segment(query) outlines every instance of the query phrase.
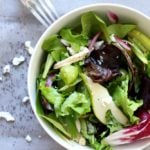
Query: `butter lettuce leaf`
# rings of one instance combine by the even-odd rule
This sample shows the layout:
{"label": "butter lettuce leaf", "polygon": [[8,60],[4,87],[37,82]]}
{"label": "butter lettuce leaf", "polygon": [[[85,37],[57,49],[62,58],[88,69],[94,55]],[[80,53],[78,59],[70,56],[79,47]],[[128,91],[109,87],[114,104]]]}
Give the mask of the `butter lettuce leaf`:
{"label": "butter lettuce leaf", "polygon": [[91,111],[90,105],[90,101],[88,100],[84,94],[78,92],[74,92],[67,98],[66,99],[62,105],[61,110],[61,111],[63,115],[67,115],[76,113],[78,115],[83,115]]}
{"label": "butter lettuce leaf", "polygon": [[[42,103],[41,98],[40,91],[38,88],[37,90],[36,93],[37,91],[36,98],[36,111],[38,115],[44,115],[44,111],[42,107]],[[39,79],[37,79],[37,87],[39,83]]]}
{"label": "butter lettuce leaf", "polygon": [[88,13],[84,13],[81,17],[81,18],[82,34],[87,35],[85,36],[91,37],[95,35],[96,33],[101,32],[102,34],[103,39],[108,42],[110,41],[109,34],[108,32],[106,23],[97,15],[93,12],[86,12]]}
{"label": "butter lettuce leaf", "polygon": [[113,99],[116,104],[124,113],[129,119],[130,123],[129,121],[130,124],[134,124],[138,122],[139,120],[139,118],[134,115],[134,112],[143,104],[141,100],[133,100],[128,97],[128,90],[129,76],[126,74],[124,74],[120,77],[119,77],[115,80],[110,83],[108,88],[110,93],[113,98]]}
{"label": "butter lettuce leaf", "polygon": [[81,126],[81,133],[83,136],[87,141],[88,145],[89,145],[95,149],[96,150],[112,150],[111,146],[104,142],[103,143],[103,139],[105,136],[104,137],[105,133],[104,132],[100,135],[100,139],[97,139],[94,134],[90,135],[92,134],[88,134],[88,121],[84,119],[82,119],[80,120]]}
{"label": "butter lettuce leaf", "polygon": [[76,34],[73,34],[71,30],[72,29],[62,29],[60,32],[60,37],[61,35],[62,39],[64,39],[69,43],[73,50],[75,50],[77,53],[79,51],[81,46],[87,46],[88,42],[88,37],[87,36],[83,34],[78,34],[80,33]]}
{"label": "butter lettuce leaf", "polygon": [[76,118],[71,115],[67,116],[61,117],[59,117],[59,121],[60,121],[62,125],[64,125],[65,130],[69,133],[71,134],[71,136],[73,139],[78,138],[79,134],[78,130],[77,129],[76,125],[75,121],[76,123]]}
{"label": "butter lettuce leaf", "polygon": [[67,52],[65,46],[61,43],[60,39],[59,39],[57,34],[54,34],[50,36],[46,39],[44,41],[42,45],[42,49],[48,52],[49,54],[50,52],[52,56],[55,61],[58,61],[67,57],[68,57]]}
{"label": "butter lettuce leaf", "polygon": [[57,34],[52,34],[54,35],[51,35],[47,38],[45,39],[42,45],[42,49],[49,52],[54,51],[65,50],[65,48],[63,44],[61,43],[60,39],[59,39]]}
{"label": "butter lettuce leaf", "polygon": [[119,36],[120,38],[124,38],[129,32],[136,28],[136,25],[130,24],[113,24],[109,26],[107,27],[109,28],[107,28],[110,35],[113,34]]}
{"label": "butter lettuce leaf", "polygon": [[77,80],[79,72],[79,70],[77,66],[69,65],[65,65],[67,66],[63,66],[60,70],[60,76],[62,80],[63,80],[66,85],[67,85],[71,84]]}
{"label": "butter lettuce leaf", "polygon": [[54,60],[52,56],[50,55],[52,54],[48,54],[47,57],[46,62],[44,68],[44,70],[42,76],[44,78],[46,78],[54,62]]}
{"label": "butter lettuce leaf", "polygon": [[60,109],[61,111],[61,106],[65,99],[64,98],[62,94],[57,91],[58,90],[50,86],[46,86],[46,82],[45,80],[41,80],[39,87],[39,91],[40,90],[42,95],[44,96],[49,103],[54,105],[54,108],[57,116],[61,115]]}
{"label": "butter lettuce leaf", "polygon": [[73,92],[69,97],[65,98],[63,94],[59,93],[58,90],[52,87],[48,87],[45,85],[46,81],[42,80],[41,81],[39,87],[39,91],[40,89],[41,93],[46,99],[49,103],[54,105],[54,109],[56,114],[56,116],[60,116],[75,115],[79,116],[87,113],[91,111],[90,104],[90,100],[82,93],[77,92]]}
{"label": "butter lettuce leaf", "polygon": [[123,127],[115,118],[112,114],[110,110],[108,110],[106,116],[106,124],[110,131],[110,133],[111,133],[121,130]]}
{"label": "butter lettuce leaf", "polygon": [[71,134],[68,132],[67,132],[62,123],[60,123],[58,119],[54,113],[49,114],[48,116],[42,115],[39,116],[41,117],[51,124],[57,129],[59,130],[57,131],[59,131],[65,135],[66,137],[71,138]]}

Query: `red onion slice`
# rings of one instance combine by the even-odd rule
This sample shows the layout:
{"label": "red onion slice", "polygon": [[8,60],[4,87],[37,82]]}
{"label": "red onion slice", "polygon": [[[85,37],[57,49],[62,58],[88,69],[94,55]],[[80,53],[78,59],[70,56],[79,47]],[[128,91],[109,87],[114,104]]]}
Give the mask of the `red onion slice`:
{"label": "red onion slice", "polygon": [[114,36],[114,37],[116,41],[117,42],[124,48],[129,51],[131,51],[131,49],[127,42],[126,42],[117,36]]}
{"label": "red onion slice", "polygon": [[99,31],[93,38],[90,42],[89,45],[88,49],[91,50],[93,49],[94,45],[96,42],[101,33]]}
{"label": "red onion slice", "polygon": [[55,78],[55,74],[52,74],[47,78],[45,86],[48,87],[50,87],[52,85],[53,81],[51,81]]}
{"label": "red onion slice", "polygon": [[110,22],[115,23],[117,23],[119,20],[118,16],[116,16],[118,15],[113,12],[109,11],[108,10],[107,14],[106,14]]}

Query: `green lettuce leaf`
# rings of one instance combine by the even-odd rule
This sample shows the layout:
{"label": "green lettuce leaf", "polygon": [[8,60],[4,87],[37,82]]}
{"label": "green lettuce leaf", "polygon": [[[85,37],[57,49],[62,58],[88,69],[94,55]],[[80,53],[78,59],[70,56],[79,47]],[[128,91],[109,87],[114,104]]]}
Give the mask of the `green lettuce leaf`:
{"label": "green lettuce leaf", "polygon": [[72,93],[67,99],[66,97],[66,99],[62,105],[61,110],[62,114],[64,115],[68,115],[73,114],[74,111],[77,115],[82,115],[87,113],[90,112],[91,108],[90,107],[90,103],[89,101],[84,94],[77,92]]}
{"label": "green lettuce leaf", "polygon": [[70,138],[71,138],[71,134],[68,132],[67,132],[62,123],[60,123],[58,119],[54,113],[50,113],[52,114],[47,115],[49,116],[41,115],[40,116],[51,124],[56,128],[67,137]]}
{"label": "green lettuce leaf", "polygon": [[[136,29],[132,31],[128,34],[129,37],[128,38],[138,49],[139,50],[135,52],[137,52],[140,54],[137,54],[135,53],[140,60],[144,63],[146,64],[146,71],[145,71],[148,76],[150,77],[150,39],[147,35]],[[145,61],[142,60],[144,59]]]}
{"label": "green lettuce leaf", "polygon": [[46,87],[45,85],[46,81],[42,80],[41,80],[39,85],[39,89],[41,92],[41,93],[46,99],[49,103],[54,105],[54,109],[56,114],[56,116],[64,116],[77,114],[75,115],[81,115],[85,114],[91,110],[90,107],[90,102],[88,98],[82,93],[76,92],[72,93],[70,96],[65,99],[63,95],[62,94],[58,92],[58,90],[52,87]]}
{"label": "green lettuce leaf", "polygon": [[60,50],[54,51],[51,52],[51,54],[54,60],[57,62],[64,59],[69,57],[69,53],[68,55],[67,51],[61,51],[61,48]]}
{"label": "green lettuce leaf", "polygon": [[79,134],[77,129],[76,126],[75,121],[76,119],[71,116],[59,117],[56,116],[55,113],[50,113],[49,115],[39,114],[39,116],[43,118],[50,123],[57,129],[67,137],[69,138],[73,138],[73,139],[77,138]]}
{"label": "green lettuce leaf", "polygon": [[80,119],[81,127],[81,133],[86,140],[88,141],[88,145],[89,145],[95,149],[96,150],[112,150],[111,145],[110,147],[107,143],[103,142],[103,138],[104,138],[102,135],[101,139],[97,139],[94,134],[90,135],[92,134],[88,134],[88,122],[84,119]]}
{"label": "green lettuce leaf", "polygon": [[79,70],[77,66],[69,65],[65,65],[67,66],[63,66],[60,70],[60,76],[62,80],[63,80],[66,85],[73,84],[71,83],[75,82],[78,77],[79,71]]}
{"label": "green lettuce leaf", "polygon": [[131,124],[134,124],[138,122],[139,120],[139,118],[134,115],[134,112],[143,104],[142,101],[138,100],[132,100],[128,98],[128,90],[129,76],[126,74],[123,75],[110,83],[108,88],[110,93],[113,98],[113,99],[116,104],[124,113],[129,119]]}
{"label": "green lettuce leaf", "polygon": [[118,131],[124,127],[115,119],[110,110],[108,110],[106,116],[106,124],[110,131],[110,133],[112,133]]}
{"label": "green lettuce leaf", "polygon": [[96,33],[101,32],[102,32],[102,35],[105,41],[106,40],[108,43],[110,40],[106,24],[105,23],[101,18],[94,13],[92,12],[88,12],[84,14],[81,17],[82,30],[82,34],[87,35],[85,36],[91,37],[95,35]]}
{"label": "green lettuce leaf", "polygon": [[54,60],[57,61],[58,61],[65,57],[66,59],[67,55],[67,52],[65,47],[60,41],[60,39],[59,39],[57,34],[54,34],[52,35],[46,39],[45,40],[42,45],[42,49],[48,52],[51,52],[51,54]]}
{"label": "green lettuce leaf", "polygon": [[74,117],[70,115],[71,116],[59,117],[59,119],[62,125],[63,123],[64,127],[68,133],[70,133],[72,138],[74,139],[78,137],[79,135],[79,133],[76,127],[76,122],[75,124],[76,118],[74,118]]}
{"label": "green lettuce leaf", "polygon": [[131,124],[134,124],[138,122],[139,120],[134,114],[135,111],[143,104],[142,101],[134,100],[134,101],[128,98],[126,94],[124,92],[120,87],[117,87],[115,93],[114,92],[113,97],[116,103],[123,111],[129,118]]}
{"label": "green lettuce leaf", "polygon": [[130,45],[132,46],[132,50],[133,52],[142,63],[147,64],[148,64],[148,58],[147,60],[146,56],[143,51],[144,50],[144,46],[143,48],[142,46],[139,41],[138,43],[136,39],[133,39],[129,38],[130,43],[131,41]]}
{"label": "green lettuce leaf", "polygon": [[61,131],[54,127],[53,129],[56,134],[61,138],[64,140],[68,140],[68,137],[64,135]]}
{"label": "green lettuce leaf", "polygon": [[47,39],[46,38],[42,45],[42,49],[49,52],[54,51],[65,50],[65,49],[64,45],[60,42],[60,39],[59,39],[57,34],[52,34],[54,35],[50,35]]}
{"label": "green lettuce leaf", "polygon": [[57,89],[56,89],[52,87],[46,87],[45,85],[46,81],[45,80],[41,80],[40,85],[39,83],[39,88],[41,92],[41,93],[46,99],[49,103],[54,105],[54,108],[57,116],[61,115],[60,109],[61,111],[61,106],[65,99],[64,99],[63,95],[58,92]]}
{"label": "green lettuce leaf", "polygon": [[88,42],[88,37],[82,34],[73,34],[71,30],[72,29],[62,29],[60,32],[60,36],[68,42],[69,42],[70,46],[71,44],[72,49],[76,51],[77,53],[79,51],[81,46],[87,46]]}
{"label": "green lettuce leaf", "polygon": [[113,34],[114,34],[120,37],[120,38],[124,38],[128,33],[134,29],[135,29],[136,25],[128,24],[113,24],[109,26],[107,27],[109,28],[107,28],[110,35]]}
{"label": "green lettuce leaf", "polygon": [[[37,88],[36,95],[36,110],[37,114],[42,115],[44,115],[44,111],[42,107],[42,105],[41,98],[39,97],[41,97],[40,92],[39,88],[38,90]],[[37,79],[37,87],[39,83],[39,79]]]}
{"label": "green lettuce leaf", "polygon": [[49,55],[48,53],[46,61],[44,68],[44,70],[42,76],[44,79],[47,77],[48,73],[54,62],[53,58],[50,53]]}
{"label": "green lettuce leaf", "polygon": [[147,35],[136,29],[132,31],[128,34],[130,36],[128,37],[134,38],[142,44],[148,51],[149,53],[150,51],[150,39]]}
{"label": "green lettuce leaf", "polygon": [[61,92],[66,92],[70,89],[71,89],[81,82],[82,81],[79,77],[76,81],[71,84],[67,85],[65,85],[58,90]]}

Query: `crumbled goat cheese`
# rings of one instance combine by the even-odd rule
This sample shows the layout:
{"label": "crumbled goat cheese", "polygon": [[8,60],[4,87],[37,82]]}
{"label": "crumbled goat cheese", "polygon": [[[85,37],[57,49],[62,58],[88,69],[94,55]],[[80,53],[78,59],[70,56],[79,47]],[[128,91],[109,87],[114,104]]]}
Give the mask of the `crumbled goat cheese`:
{"label": "crumbled goat cheese", "polygon": [[30,135],[27,135],[25,138],[26,141],[30,143],[31,141],[32,143],[32,139]]}
{"label": "crumbled goat cheese", "polygon": [[87,145],[86,144],[86,141],[84,137],[80,137],[79,140],[79,144],[83,146]]}
{"label": "crumbled goat cheese", "polygon": [[2,118],[6,120],[7,122],[11,122],[15,121],[15,118],[8,112],[0,112],[0,118]]}
{"label": "crumbled goat cheese", "polygon": [[31,41],[26,41],[25,44],[25,48],[30,55],[32,55],[32,52],[33,54],[34,49],[31,45]]}
{"label": "crumbled goat cheese", "polygon": [[97,41],[94,46],[95,49],[97,50],[103,45],[104,41]]}
{"label": "crumbled goat cheese", "polygon": [[14,57],[12,61],[12,64],[15,66],[17,66],[24,62],[25,60],[24,56],[20,56],[18,57]]}
{"label": "crumbled goat cheese", "polygon": [[29,97],[27,96],[25,96],[22,100],[23,103],[27,103],[29,101]]}
{"label": "crumbled goat cheese", "polygon": [[2,79],[4,78],[0,77],[0,81],[4,80]]}
{"label": "crumbled goat cheese", "polygon": [[9,74],[10,72],[10,65],[5,65],[3,68],[3,74]]}
{"label": "crumbled goat cheese", "polygon": [[43,137],[41,136],[40,134],[38,137],[39,139]]}

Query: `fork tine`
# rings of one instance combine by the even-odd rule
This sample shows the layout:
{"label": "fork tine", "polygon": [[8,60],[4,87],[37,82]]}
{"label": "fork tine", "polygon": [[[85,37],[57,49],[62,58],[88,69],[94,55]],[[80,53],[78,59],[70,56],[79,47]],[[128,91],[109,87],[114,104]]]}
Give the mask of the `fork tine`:
{"label": "fork tine", "polygon": [[46,20],[44,16],[43,15],[43,11],[41,14],[41,10],[38,8],[37,10],[37,4],[38,6],[37,1],[33,0],[21,0],[21,1],[32,13],[45,27],[48,27],[50,23],[51,22],[47,21],[47,18]]}
{"label": "fork tine", "polygon": [[49,25],[39,14],[38,11],[37,13],[34,9],[32,9],[30,10],[35,17],[46,27],[50,26]]}
{"label": "fork tine", "polygon": [[55,17],[57,20],[59,17],[59,16],[56,11],[50,0],[43,0],[49,7],[52,13]]}
{"label": "fork tine", "polygon": [[36,3],[35,6],[35,11],[37,11],[46,21],[49,25],[50,25],[52,21],[49,19],[42,6],[38,3]]}
{"label": "fork tine", "polygon": [[51,21],[52,22],[56,20],[52,14],[51,10],[50,12],[51,9],[46,5],[44,1],[39,0],[40,5],[43,7],[43,11],[47,14],[47,16]]}
{"label": "fork tine", "polygon": [[[48,1],[48,2],[44,0],[43,3],[47,4],[46,5],[49,9],[51,17],[55,20],[59,19],[58,18],[58,15],[55,9],[52,4]],[[51,4],[51,5],[50,6],[50,4]]]}
{"label": "fork tine", "polygon": [[50,0],[21,0],[21,1],[32,13],[45,27],[47,27],[53,22],[57,19],[58,19],[58,15],[55,9]]}

